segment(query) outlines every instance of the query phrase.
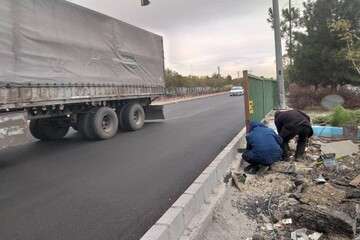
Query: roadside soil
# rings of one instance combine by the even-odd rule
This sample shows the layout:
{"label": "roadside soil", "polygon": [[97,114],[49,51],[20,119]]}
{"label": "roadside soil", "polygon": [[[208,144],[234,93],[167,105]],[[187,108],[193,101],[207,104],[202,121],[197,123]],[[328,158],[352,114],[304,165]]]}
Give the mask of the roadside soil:
{"label": "roadside soil", "polygon": [[[265,173],[256,175],[245,174],[242,169],[234,171],[236,177],[232,178],[232,186],[228,190],[223,204],[217,208],[213,216],[213,221],[202,238],[206,240],[232,239],[245,240],[257,239],[270,240],[283,240],[287,239],[302,240],[352,240],[359,234],[360,192],[360,152],[336,159],[336,165],[330,167],[325,165],[321,159],[322,153],[320,140],[312,140],[307,149],[306,157],[300,161],[291,160],[287,162],[282,161],[275,164]],[[244,183],[244,173],[246,178]]]}

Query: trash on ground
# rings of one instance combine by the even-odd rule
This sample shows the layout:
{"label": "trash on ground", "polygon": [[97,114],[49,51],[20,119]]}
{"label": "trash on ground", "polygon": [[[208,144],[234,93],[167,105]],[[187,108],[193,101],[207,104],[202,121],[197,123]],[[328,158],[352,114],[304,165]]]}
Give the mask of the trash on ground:
{"label": "trash on ground", "polygon": [[326,179],[321,175],[319,177],[315,179],[315,182],[319,184],[323,184],[326,183]]}
{"label": "trash on ground", "polygon": [[307,229],[303,228],[301,229],[299,229],[291,233],[291,239],[294,240],[307,240],[309,239],[307,235]]}
{"label": "trash on ground", "polygon": [[[360,228],[355,226],[360,226],[360,155],[359,146],[350,141],[335,141],[334,139],[312,138],[306,148],[306,158],[296,161],[292,158],[287,161],[276,162],[268,169],[260,174],[258,172],[254,175],[246,175],[242,169],[231,177],[239,190],[233,189],[238,195],[234,193],[232,201],[232,215],[246,217],[246,221],[252,223],[250,232],[244,238],[237,234],[237,225],[229,224],[223,228],[228,232],[235,233],[231,239],[245,239],[251,236],[255,239],[262,240],[287,240],[291,239],[302,240],[353,240],[355,235],[360,235]],[[290,153],[294,156],[296,144],[293,140],[290,144]]]}
{"label": "trash on ground", "polygon": [[320,240],[320,238],[324,235],[322,233],[314,232],[314,233],[309,235],[309,239],[312,240]]}
{"label": "trash on ground", "polygon": [[350,185],[356,187],[360,187],[360,175],[359,175],[353,179],[350,183]]}
{"label": "trash on ground", "polygon": [[287,225],[292,224],[293,223],[291,218],[287,219],[283,219],[281,222],[282,224]]}

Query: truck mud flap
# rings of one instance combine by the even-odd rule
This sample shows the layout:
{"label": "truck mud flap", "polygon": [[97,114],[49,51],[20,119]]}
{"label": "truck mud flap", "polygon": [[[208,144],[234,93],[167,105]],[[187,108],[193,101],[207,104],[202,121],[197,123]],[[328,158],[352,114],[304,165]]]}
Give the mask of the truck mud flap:
{"label": "truck mud flap", "polygon": [[7,147],[23,144],[27,142],[28,140],[28,132],[27,113],[23,112],[19,113],[0,113],[0,149],[3,149]]}
{"label": "truck mud flap", "polygon": [[151,105],[144,108],[144,109],[146,117],[145,120],[164,120],[165,118],[163,108],[165,107],[160,105],[158,106],[153,106]]}

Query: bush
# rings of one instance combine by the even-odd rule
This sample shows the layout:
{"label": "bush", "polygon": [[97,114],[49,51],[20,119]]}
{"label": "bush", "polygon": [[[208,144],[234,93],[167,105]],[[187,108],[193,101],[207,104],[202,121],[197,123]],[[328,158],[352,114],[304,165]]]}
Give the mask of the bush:
{"label": "bush", "polygon": [[346,124],[351,122],[352,120],[352,116],[351,112],[344,109],[343,107],[339,106],[340,107],[336,107],[334,112],[332,115],[330,123],[333,126],[342,126]]}
{"label": "bush", "polygon": [[360,110],[351,111],[340,106],[335,108],[333,112],[329,115],[325,116],[319,116],[312,121],[316,124],[329,124],[333,126],[337,126],[340,127],[349,124],[359,125],[360,123]]}
{"label": "bush", "polygon": [[290,107],[298,109],[304,109],[310,107],[320,106],[323,98],[329,95],[335,94],[343,97],[344,101],[344,107],[349,109],[360,108],[360,92],[354,87],[348,86],[344,86],[336,88],[326,87],[304,86],[300,86],[296,84],[291,84],[289,87],[289,91],[288,100]]}

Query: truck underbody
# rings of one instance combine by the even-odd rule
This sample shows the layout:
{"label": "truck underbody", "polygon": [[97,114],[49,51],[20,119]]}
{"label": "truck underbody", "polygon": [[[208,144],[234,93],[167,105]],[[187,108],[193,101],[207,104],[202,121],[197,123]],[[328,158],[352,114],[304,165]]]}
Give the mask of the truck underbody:
{"label": "truck underbody", "polygon": [[[1,88],[0,92],[5,104],[0,105],[0,149],[7,147],[21,144],[27,141],[29,131],[33,137],[43,141],[51,141],[60,139],[65,137],[71,127],[75,130],[80,132],[85,139],[90,140],[104,140],[115,136],[119,129],[130,131],[136,131],[143,127],[145,120],[159,120],[164,119],[163,106],[152,106],[151,102],[161,95],[162,88],[152,89],[146,93],[149,89],[140,87],[134,88],[134,92],[129,93],[130,87],[124,88],[112,86],[68,86],[67,91],[63,85],[60,89],[55,86],[39,86],[35,88],[31,87],[23,88]],[[144,92],[140,91],[144,88]]]}

